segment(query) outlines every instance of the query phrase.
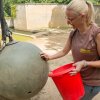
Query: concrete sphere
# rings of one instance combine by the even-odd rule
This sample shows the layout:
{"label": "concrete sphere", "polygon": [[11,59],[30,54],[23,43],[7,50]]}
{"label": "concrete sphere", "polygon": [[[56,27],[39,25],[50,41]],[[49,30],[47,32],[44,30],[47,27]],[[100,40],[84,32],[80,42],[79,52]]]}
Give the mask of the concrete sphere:
{"label": "concrete sphere", "polygon": [[37,94],[43,87],[45,84],[47,80],[48,76],[48,71],[49,71],[47,62],[43,60],[40,56],[40,54],[41,50],[39,48],[32,44],[24,42],[19,42],[17,43],[12,45],[6,46],[2,52],[0,54],[0,96],[4,97],[11,100],[21,100],[30,98]]}

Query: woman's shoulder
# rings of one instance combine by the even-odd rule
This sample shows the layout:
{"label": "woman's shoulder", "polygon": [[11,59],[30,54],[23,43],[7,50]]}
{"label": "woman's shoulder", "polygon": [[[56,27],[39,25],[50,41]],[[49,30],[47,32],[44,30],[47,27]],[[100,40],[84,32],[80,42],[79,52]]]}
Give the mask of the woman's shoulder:
{"label": "woman's shoulder", "polygon": [[100,32],[100,27],[95,23],[94,22],[91,26],[90,30],[92,35],[94,35],[96,37]]}
{"label": "woman's shoulder", "polygon": [[95,23],[93,23],[91,29],[95,32],[100,32],[100,27]]}

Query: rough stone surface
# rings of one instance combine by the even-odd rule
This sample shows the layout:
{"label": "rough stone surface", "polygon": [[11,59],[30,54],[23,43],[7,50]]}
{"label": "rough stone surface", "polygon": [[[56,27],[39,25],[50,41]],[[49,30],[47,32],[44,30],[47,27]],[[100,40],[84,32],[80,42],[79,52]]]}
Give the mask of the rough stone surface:
{"label": "rough stone surface", "polygon": [[6,46],[2,52],[1,51],[0,58],[0,95],[8,99],[15,100],[20,100],[30,98],[37,94],[43,87],[45,84],[47,80],[48,76],[48,66],[47,62],[43,60],[40,56],[40,54],[41,50],[37,47],[34,45],[30,43],[23,42],[19,42],[17,43],[12,45]]}

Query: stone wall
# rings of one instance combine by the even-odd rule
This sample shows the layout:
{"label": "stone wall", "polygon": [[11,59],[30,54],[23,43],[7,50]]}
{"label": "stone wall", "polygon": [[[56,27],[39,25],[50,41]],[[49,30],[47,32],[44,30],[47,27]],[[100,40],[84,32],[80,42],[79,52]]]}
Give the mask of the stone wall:
{"label": "stone wall", "polygon": [[13,20],[10,16],[10,18],[6,18],[6,21],[9,27],[13,27],[14,25]]}
{"label": "stone wall", "polygon": [[98,25],[100,26],[100,5],[94,5],[95,9],[95,16],[96,20],[95,20]]}
{"label": "stone wall", "polygon": [[[42,4],[41,5],[39,4],[19,4],[18,6],[17,4],[16,12],[17,10],[16,15],[16,19],[14,21],[14,28],[20,30],[29,31],[33,31],[39,29],[46,28],[50,27],[48,28],[57,28],[66,27],[67,23],[66,25],[65,13],[66,5],[62,5],[52,4],[54,5],[48,4],[50,5],[44,4],[46,5]],[[97,24],[100,24],[100,6],[94,6],[95,8],[96,16],[96,20]]]}
{"label": "stone wall", "polygon": [[[26,12],[27,8],[26,9],[27,6],[23,4],[24,5],[17,5],[16,12],[16,18],[14,20],[14,28],[18,30],[23,30],[27,31],[27,21],[31,20],[26,18],[27,16],[26,17],[27,14]],[[30,14],[29,16],[31,16]],[[32,9],[31,8],[31,10],[32,10]],[[32,28],[32,27],[31,26],[31,28]]]}
{"label": "stone wall", "polygon": [[16,15],[17,15],[15,20],[14,21],[14,28],[19,30],[30,31],[31,31],[43,28],[48,28],[48,27],[52,28],[56,28],[65,27],[66,23],[65,16],[65,7],[67,6],[63,5],[48,5],[44,4],[46,5],[32,4],[24,4],[26,5],[21,4],[16,6],[18,7],[16,8],[17,10]]}

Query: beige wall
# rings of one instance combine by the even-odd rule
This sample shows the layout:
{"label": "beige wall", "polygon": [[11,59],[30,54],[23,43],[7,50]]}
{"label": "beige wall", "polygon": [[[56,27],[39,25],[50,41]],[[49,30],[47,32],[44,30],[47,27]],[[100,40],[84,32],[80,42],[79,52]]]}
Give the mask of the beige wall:
{"label": "beige wall", "polygon": [[[66,27],[67,23],[66,25],[65,14],[66,5],[59,5],[53,4],[55,5],[50,5],[44,4],[46,5],[40,4],[42,5],[38,4],[19,4],[21,5],[17,5],[17,9],[16,16],[17,14],[15,21],[14,20],[14,25],[15,29],[27,31],[31,31],[44,28],[49,28],[47,27],[53,28],[57,28]],[[100,6],[95,6],[96,16],[96,22],[99,23],[100,23]]]}
{"label": "beige wall", "polygon": [[16,12],[16,17],[14,21],[14,28],[20,30],[27,30],[27,26],[26,15],[26,5],[17,5]]}
{"label": "beige wall", "polygon": [[14,26],[13,19],[11,18],[6,18],[6,21],[8,25],[8,27],[13,27]]}
{"label": "beige wall", "polygon": [[15,29],[23,30],[27,31],[31,31],[43,28],[53,27],[56,28],[64,27],[66,26],[65,13],[65,7],[67,6],[63,5],[43,5],[35,4],[37,5],[33,4],[24,4],[26,5],[20,4],[22,5],[17,5],[17,9],[16,16],[17,14],[15,21],[14,20],[14,25]]}
{"label": "beige wall", "polygon": [[51,6],[53,5],[50,6],[44,5],[26,5],[26,11],[27,15],[26,13],[27,23],[27,28],[28,30],[32,30],[44,27],[48,27],[48,24],[51,18],[52,10],[55,6],[56,5]]}
{"label": "beige wall", "polygon": [[96,20],[95,20],[98,25],[100,26],[100,5],[96,5],[94,6],[95,8],[95,14]]}

